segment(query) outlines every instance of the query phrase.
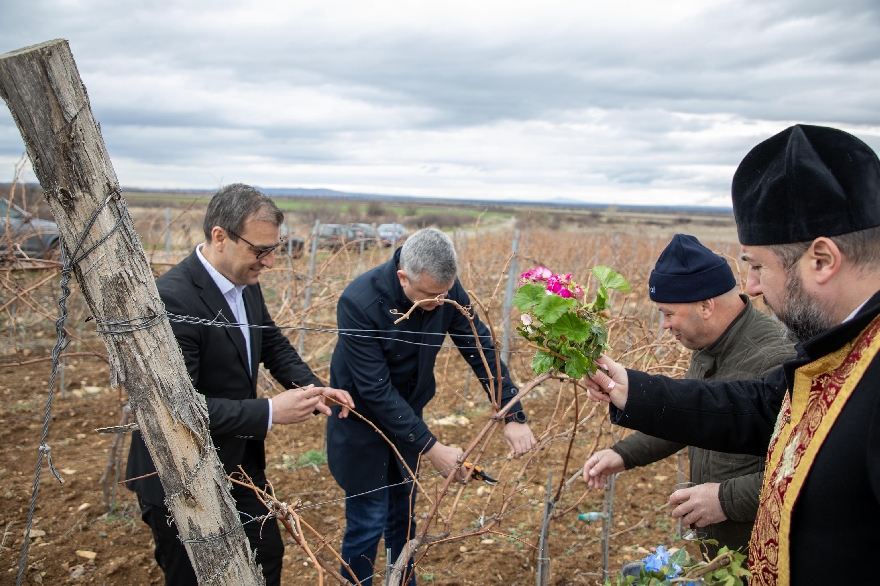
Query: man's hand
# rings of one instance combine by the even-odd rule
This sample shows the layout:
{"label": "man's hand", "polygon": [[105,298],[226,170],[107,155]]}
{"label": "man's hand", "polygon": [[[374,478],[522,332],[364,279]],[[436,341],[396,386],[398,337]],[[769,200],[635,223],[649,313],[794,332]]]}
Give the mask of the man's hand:
{"label": "man's hand", "polygon": [[517,457],[527,452],[535,447],[537,441],[527,423],[511,422],[507,422],[504,428],[504,438],[512,456]]}
{"label": "man's hand", "polygon": [[306,387],[287,390],[271,398],[272,404],[272,424],[288,424],[301,422],[310,419],[314,410],[318,409],[329,415],[329,409],[324,405],[322,393],[327,389],[323,387],[316,387],[310,385]]}
{"label": "man's hand", "polygon": [[452,448],[437,441],[425,454],[433,466],[444,478],[449,476],[453,472],[457,473],[456,480],[461,481],[465,481],[468,470],[461,466],[460,458],[463,453],[462,449]]}
{"label": "man's hand", "polygon": [[719,497],[720,483],[706,483],[688,488],[675,491],[669,498],[669,505],[677,507],[670,513],[673,518],[681,517],[684,524],[700,527],[721,522],[727,519],[721,507]]}
{"label": "man's hand", "polygon": [[595,401],[611,402],[621,410],[625,407],[628,395],[628,377],[625,369],[620,365],[604,355],[595,362],[605,369],[605,373],[600,367],[593,376],[581,378],[581,383],[588,387],[591,399]]}
{"label": "man's hand", "polygon": [[310,385],[303,388],[286,390],[272,398],[272,424],[288,424],[301,422],[309,419],[316,410],[327,416],[333,415],[330,406],[339,404],[343,407],[338,417],[347,417],[350,409],[354,409],[354,403],[349,393],[343,390],[327,387],[317,387]]}
{"label": "man's hand", "polygon": [[583,470],[583,477],[588,486],[593,489],[602,489],[611,475],[625,470],[623,458],[618,453],[611,449],[604,449],[593,454],[585,463]]}
{"label": "man's hand", "polygon": [[351,410],[355,407],[353,400],[348,392],[343,390],[327,387],[323,387],[322,400],[316,407],[321,412],[328,416],[332,414],[330,407],[341,404],[342,408],[339,414],[339,418],[346,418]]}

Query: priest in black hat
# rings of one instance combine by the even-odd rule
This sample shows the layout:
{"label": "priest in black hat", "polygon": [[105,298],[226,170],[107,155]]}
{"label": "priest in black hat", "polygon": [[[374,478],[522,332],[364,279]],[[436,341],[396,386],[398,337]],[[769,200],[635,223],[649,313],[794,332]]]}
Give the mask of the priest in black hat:
{"label": "priest in black hat", "polygon": [[615,383],[612,389],[590,380],[592,397],[611,402],[611,421],[666,439],[720,451],[768,454],[758,513],[750,544],[751,585],[872,583],[875,571],[866,563],[875,550],[876,527],[880,526],[880,260],[880,161],[872,149],[853,135],[831,128],[797,124],[755,146],[738,167],[732,185],[733,206],[743,257],[749,268],[746,292],[761,296],[797,342],[797,357],[760,380],[710,383],[671,379],[628,370],[610,360],[603,361]]}
{"label": "priest in black hat", "polygon": [[[663,317],[662,324],[683,346],[693,351],[685,378],[706,381],[727,381],[764,376],[795,356],[792,344],[783,337],[780,327],[766,314],[753,306],[747,296],[740,294],[737,281],[726,259],[707,248],[692,235],[676,234],[658,258],[648,282],[649,296]],[[703,544],[708,556],[714,558],[722,545],[734,550],[747,548],[757,511],[766,457],[747,454],[730,454],[665,440],[636,431],[607,449],[593,453],[584,465],[584,477],[591,488],[603,488],[609,475],[656,462],[688,447],[691,480],[696,485],[677,491],[671,498],[674,514],[686,514],[689,523],[705,529],[708,539],[718,542]]]}

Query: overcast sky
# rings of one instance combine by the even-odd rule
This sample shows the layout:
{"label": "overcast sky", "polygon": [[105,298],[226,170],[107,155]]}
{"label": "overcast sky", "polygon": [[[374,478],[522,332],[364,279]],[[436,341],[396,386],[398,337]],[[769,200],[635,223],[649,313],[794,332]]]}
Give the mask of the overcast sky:
{"label": "overcast sky", "polygon": [[[0,10],[0,53],[55,38],[68,38],[122,187],[206,188],[237,181],[268,187],[320,187],[357,192],[498,199],[564,198],[624,204],[730,205],[729,186],[736,165],[754,144],[796,122],[823,124],[849,130],[880,151],[880,3],[875,0],[698,0],[489,2],[446,0],[442,2],[334,1],[266,2],[3,0]],[[6,108],[0,108],[0,181],[8,181],[25,146]]]}

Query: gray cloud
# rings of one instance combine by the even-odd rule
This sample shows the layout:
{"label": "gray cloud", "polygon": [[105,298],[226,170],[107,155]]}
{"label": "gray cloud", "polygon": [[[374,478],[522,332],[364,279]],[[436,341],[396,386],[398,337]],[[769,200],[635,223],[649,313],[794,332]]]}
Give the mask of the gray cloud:
{"label": "gray cloud", "polygon": [[[870,0],[829,3],[818,0],[686,2],[625,2],[614,8],[588,3],[547,2],[539,11],[513,4],[421,6],[403,3],[360,4],[327,2],[313,5],[258,3],[245,9],[233,2],[74,3],[42,1],[9,5],[0,27],[1,51],[57,37],[68,37],[121,179],[130,185],[189,186],[214,185],[218,176],[268,185],[317,186],[396,193],[527,197],[530,193],[642,203],[659,194],[680,193],[680,202],[724,202],[734,166],[754,143],[796,121],[843,126],[876,148],[880,145],[880,60],[880,9]],[[9,115],[0,111],[0,162],[7,163],[23,150]]]}

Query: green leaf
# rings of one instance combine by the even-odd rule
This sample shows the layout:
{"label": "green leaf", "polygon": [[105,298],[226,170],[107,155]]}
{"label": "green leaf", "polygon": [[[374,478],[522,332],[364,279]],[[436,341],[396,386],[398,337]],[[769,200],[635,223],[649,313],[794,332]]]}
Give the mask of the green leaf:
{"label": "green leaf", "polygon": [[684,566],[688,565],[688,560],[689,556],[687,551],[685,548],[681,548],[671,555],[669,561],[670,564],[676,564],[680,566]]}
{"label": "green leaf", "polygon": [[618,273],[609,267],[605,266],[598,266],[591,269],[591,272],[599,281],[606,288],[624,291],[630,291],[631,289],[630,284]]}
{"label": "green leaf", "polygon": [[590,334],[592,337],[592,345],[597,348],[602,348],[606,346],[608,333],[604,325],[595,323],[590,326]]}
{"label": "green leaf", "polygon": [[513,299],[513,304],[522,311],[527,311],[539,302],[542,298],[547,296],[545,286],[528,283],[519,287],[517,292]]}
{"label": "green leaf", "polygon": [[596,293],[596,298],[593,304],[594,308],[596,312],[600,312],[604,309],[608,307],[608,294],[607,289],[601,284]]}
{"label": "green leaf", "polygon": [[538,350],[532,360],[532,368],[536,374],[542,374],[548,371],[553,366],[554,356],[546,352]]}
{"label": "green leaf", "polygon": [[590,364],[586,358],[579,351],[572,349],[566,355],[568,359],[565,364],[565,371],[568,376],[574,379],[581,379],[589,370]]}
{"label": "green leaf", "polygon": [[564,314],[577,305],[577,301],[573,298],[563,298],[559,296],[551,294],[543,297],[534,308],[534,312],[541,322],[548,325],[552,325]]}
{"label": "green leaf", "polygon": [[579,343],[586,341],[590,334],[590,326],[579,318],[572,311],[564,314],[552,325],[551,334],[555,337],[565,336],[570,342]]}

